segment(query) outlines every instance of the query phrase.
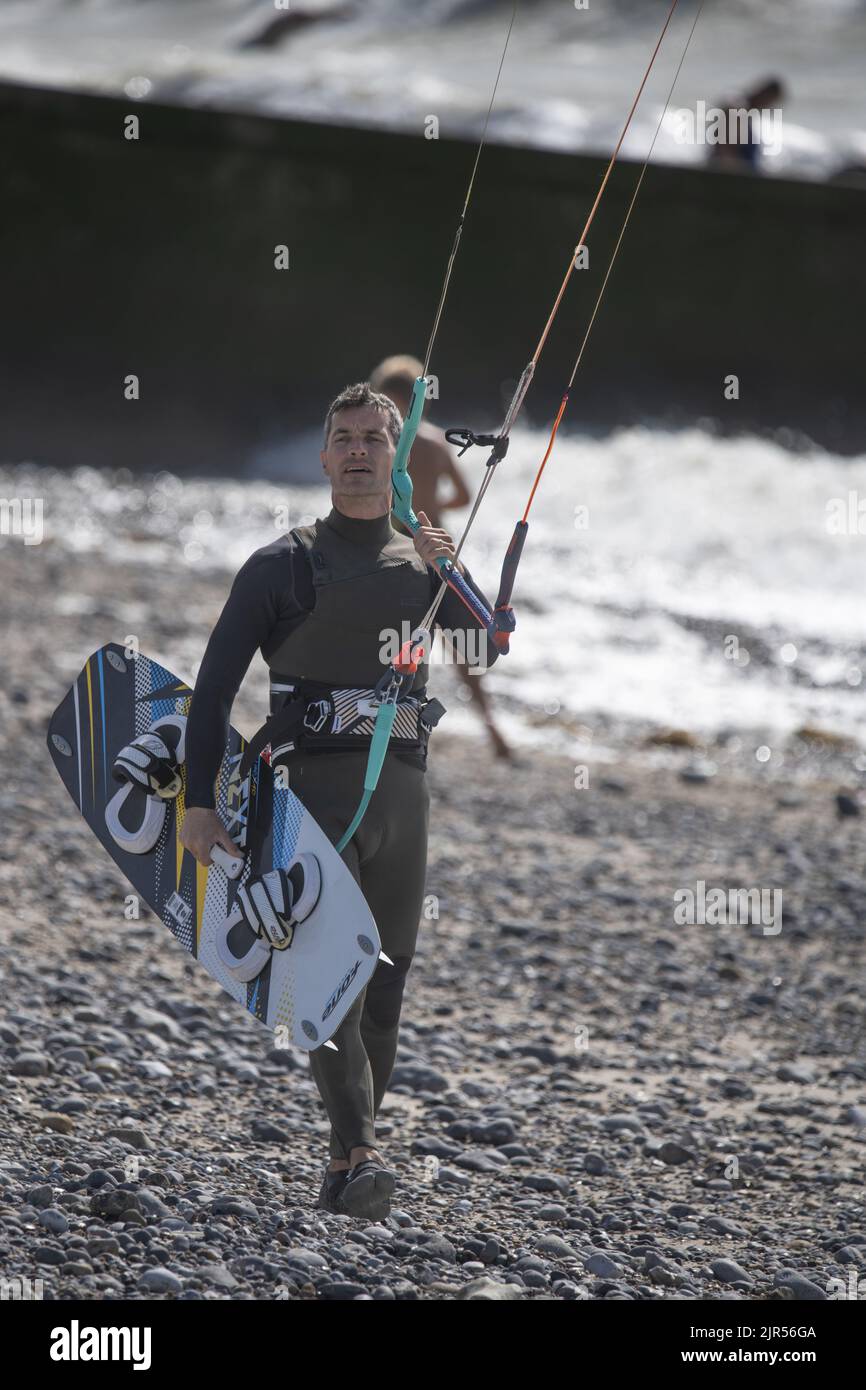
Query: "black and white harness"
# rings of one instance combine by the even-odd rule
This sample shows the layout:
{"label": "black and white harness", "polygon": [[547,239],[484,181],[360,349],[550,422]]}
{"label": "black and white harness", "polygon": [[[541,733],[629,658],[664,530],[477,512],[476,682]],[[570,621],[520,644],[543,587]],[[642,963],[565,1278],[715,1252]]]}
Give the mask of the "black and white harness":
{"label": "black and white harness", "polygon": [[[271,749],[271,760],[291,752],[356,751],[368,748],[374,731],[377,707],[376,691],[372,688],[337,687],[306,680],[285,680],[272,678],[270,689],[270,717],[248,744],[241,763],[240,776],[244,776],[256,757],[269,744]],[[410,694],[398,698],[390,747],[395,751],[416,752],[425,756],[430,733],[447,711],[440,701]]]}

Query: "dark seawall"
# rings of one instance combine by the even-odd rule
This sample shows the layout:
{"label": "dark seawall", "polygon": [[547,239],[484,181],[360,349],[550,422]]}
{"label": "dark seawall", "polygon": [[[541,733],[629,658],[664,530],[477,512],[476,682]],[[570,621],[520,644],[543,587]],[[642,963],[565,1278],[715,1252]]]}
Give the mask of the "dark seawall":
{"label": "dark seawall", "polygon": [[[391,351],[423,351],[475,148],[474,143],[165,106],[0,84],[0,186],[2,190],[2,457],[7,460],[244,472],[292,430],[318,425],[333,394]],[[573,425],[607,429],[643,420],[673,425],[711,418],[725,431],[789,429],[844,453],[866,449],[861,333],[866,297],[860,266],[866,237],[866,190],[655,166],[649,168],[565,418]],[[604,160],[490,145],[484,152],[434,360],[442,395],[431,413],[441,424],[497,425],[507,393],[534,348],[603,173]],[[639,170],[625,163],[615,169],[590,238],[591,270],[576,272],[527,401],[528,419],[548,421],[566,381]],[[129,372],[141,378],[141,400],[124,401],[123,382]],[[123,121],[131,113],[141,120],[140,140],[124,140]],[[274,245],[288,244],[291,269],[274,270]],[[724,377],[739,376],[740,400],[724,400]]]}

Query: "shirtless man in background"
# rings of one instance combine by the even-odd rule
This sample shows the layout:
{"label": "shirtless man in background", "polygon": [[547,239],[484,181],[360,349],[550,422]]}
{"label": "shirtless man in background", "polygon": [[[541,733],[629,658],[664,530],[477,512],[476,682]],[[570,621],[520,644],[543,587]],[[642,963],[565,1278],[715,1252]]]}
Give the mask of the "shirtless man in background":
{"label": "shirtless man in background", "polygon": [[[463,508],[471,502],[471,495],[442,430],[422,418],[411,453],[410,466],[413,488],[413,505],[416,513],[425,513],[432,527],[441,528],[445,510]],[[391,398],[404,418],[408,410],[415,380],[423,372],[423,363],[409,355],[396,355],[387,358],[374,369],[369,379],[372,389]],[[496,757],[510,760],[511,750],[494,722],[489,698],[481,677],[470,675],[468,667],[458,660],[454,665],[458,679],[468,691],[483,720]],[[444,498],[439,496],[441,480],[446,480],[451,488]],[[393,520],[394,528],[408,535],[408,531],[399,521]]]}

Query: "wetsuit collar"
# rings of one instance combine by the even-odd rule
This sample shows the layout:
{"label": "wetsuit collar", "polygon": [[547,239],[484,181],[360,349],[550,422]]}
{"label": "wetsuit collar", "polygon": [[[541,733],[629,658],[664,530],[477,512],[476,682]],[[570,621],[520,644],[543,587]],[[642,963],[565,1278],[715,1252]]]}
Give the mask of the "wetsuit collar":
{"label": "wetsuit collar", "polygon": [[332,506],[331,510],[324,521],[342,537],[356,544],[382,546],[392,539],[395,533],[391,523],[390,513],[386,513],[379,517],[370,519],[348,517]]}

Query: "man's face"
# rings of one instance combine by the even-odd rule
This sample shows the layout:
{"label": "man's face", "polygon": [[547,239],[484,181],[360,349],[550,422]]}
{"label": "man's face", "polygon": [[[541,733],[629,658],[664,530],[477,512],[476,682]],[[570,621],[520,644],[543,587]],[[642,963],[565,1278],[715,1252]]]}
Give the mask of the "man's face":
{"label": "man's face", "polygon": [[[337,411],[332,420],[327,444],[320,456],[335,496],[366,497],[389,492],[395,446],[387,429],[385,416],[374,406],[360,406]],[[385,509],[389,500],[385,496]]]}

